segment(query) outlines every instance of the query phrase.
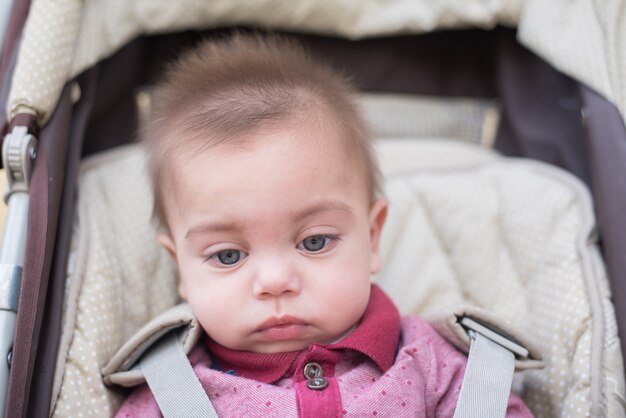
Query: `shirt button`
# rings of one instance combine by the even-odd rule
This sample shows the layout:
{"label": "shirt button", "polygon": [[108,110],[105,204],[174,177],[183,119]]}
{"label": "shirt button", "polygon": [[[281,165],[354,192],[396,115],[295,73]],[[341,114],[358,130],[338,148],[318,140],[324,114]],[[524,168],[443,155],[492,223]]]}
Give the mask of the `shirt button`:
{"label": "shirt button", "polygon": [[323,377],[323,370],[321,366],[317,363],[313,362],[308,362],[305,366],[303,371],[304,375],[307,380],[307,388],[314,390],[322,390],[326,388],[329,383],[327,379]]}
{"label": "shirt button", "polygon": [[304,374],[305,378],[309,379],[318,378],[323,376],[323,371],[322,366],[315,362],[310,362],[305,365],[304,370]]}
{"label": "shirt button", "polygon": [[316,390],[321,390],[325,389],[328,385],[329,384],[328,380],[322,377],[315,377],[317,378],[308,379],[307,382],[307,386],[309,389]]}

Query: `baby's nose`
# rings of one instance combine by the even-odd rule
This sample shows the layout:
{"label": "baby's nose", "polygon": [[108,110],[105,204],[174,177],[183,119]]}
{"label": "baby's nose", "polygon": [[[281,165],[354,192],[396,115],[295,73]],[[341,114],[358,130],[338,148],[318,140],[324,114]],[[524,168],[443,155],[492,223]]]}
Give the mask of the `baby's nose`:
{"label": "baby's nose", "polygon": [[300,290],[301,282],[296,270],[288,260],[280,259],[276,257],[271,257],[261,263],[257,271],[253,286],[253,290],[256,297],[264,298],[265,297],[273,297],[285,294],[298,294]]}

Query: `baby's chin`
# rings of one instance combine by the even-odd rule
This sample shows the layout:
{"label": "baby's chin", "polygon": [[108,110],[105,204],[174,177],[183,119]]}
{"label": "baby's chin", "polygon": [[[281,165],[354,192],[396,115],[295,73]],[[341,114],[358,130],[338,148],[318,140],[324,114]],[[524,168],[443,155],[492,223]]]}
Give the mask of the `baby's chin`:
{"label": "baby's chin", "polygon": [[256,342],[243,349],[246,351],[264,354],[270,354],[302,351],[315,344],[326,344],[332,342],[327,339],[313,338],[307,339],[300,339],[276,341],[270,341]]}
{"label": "baby's chin", "polygon": [[282,341],[279,343],[264,344],[252,346],[250,350],[245,350],[261,354],[272,354],[288,352],[294,352],[301,351],[318,342],[313,341],[309,342],[295,341]]}

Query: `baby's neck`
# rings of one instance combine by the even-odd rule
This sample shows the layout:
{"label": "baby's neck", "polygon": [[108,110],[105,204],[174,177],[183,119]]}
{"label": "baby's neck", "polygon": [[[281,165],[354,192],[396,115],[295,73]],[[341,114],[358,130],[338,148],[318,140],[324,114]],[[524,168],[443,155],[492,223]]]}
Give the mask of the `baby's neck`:
{"label": "baby's neck", "polygon": [[336,339],[329,342],[327,343],[330,344],[334,344],[339,342],[348,336],[357,328],[358,324],[357,322],[342,335]]}

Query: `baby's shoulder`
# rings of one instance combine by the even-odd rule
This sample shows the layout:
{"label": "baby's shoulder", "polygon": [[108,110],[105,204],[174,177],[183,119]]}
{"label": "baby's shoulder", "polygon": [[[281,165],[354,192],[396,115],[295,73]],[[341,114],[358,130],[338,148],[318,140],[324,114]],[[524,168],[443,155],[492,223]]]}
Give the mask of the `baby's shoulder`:
{"label": "baby's shoulder", "polygon": [[438,337],[442,338],[429,322],[416,315],[406,315],[401,317],[401,334],[405,343],[416,341],[424,341],[431,337]]}
{"label": "baby's shoulder", "polygon": [[429,322],[418,316],[414,315],[409,315],[401,317],[401,343],[400,350],[412,353],[420,352],[424,354],[428,354],[430,358],[436,357],[440,358],[452,356],[457,357],[461,360],[465,360],[465,355],[458,350],[433,327]]}

